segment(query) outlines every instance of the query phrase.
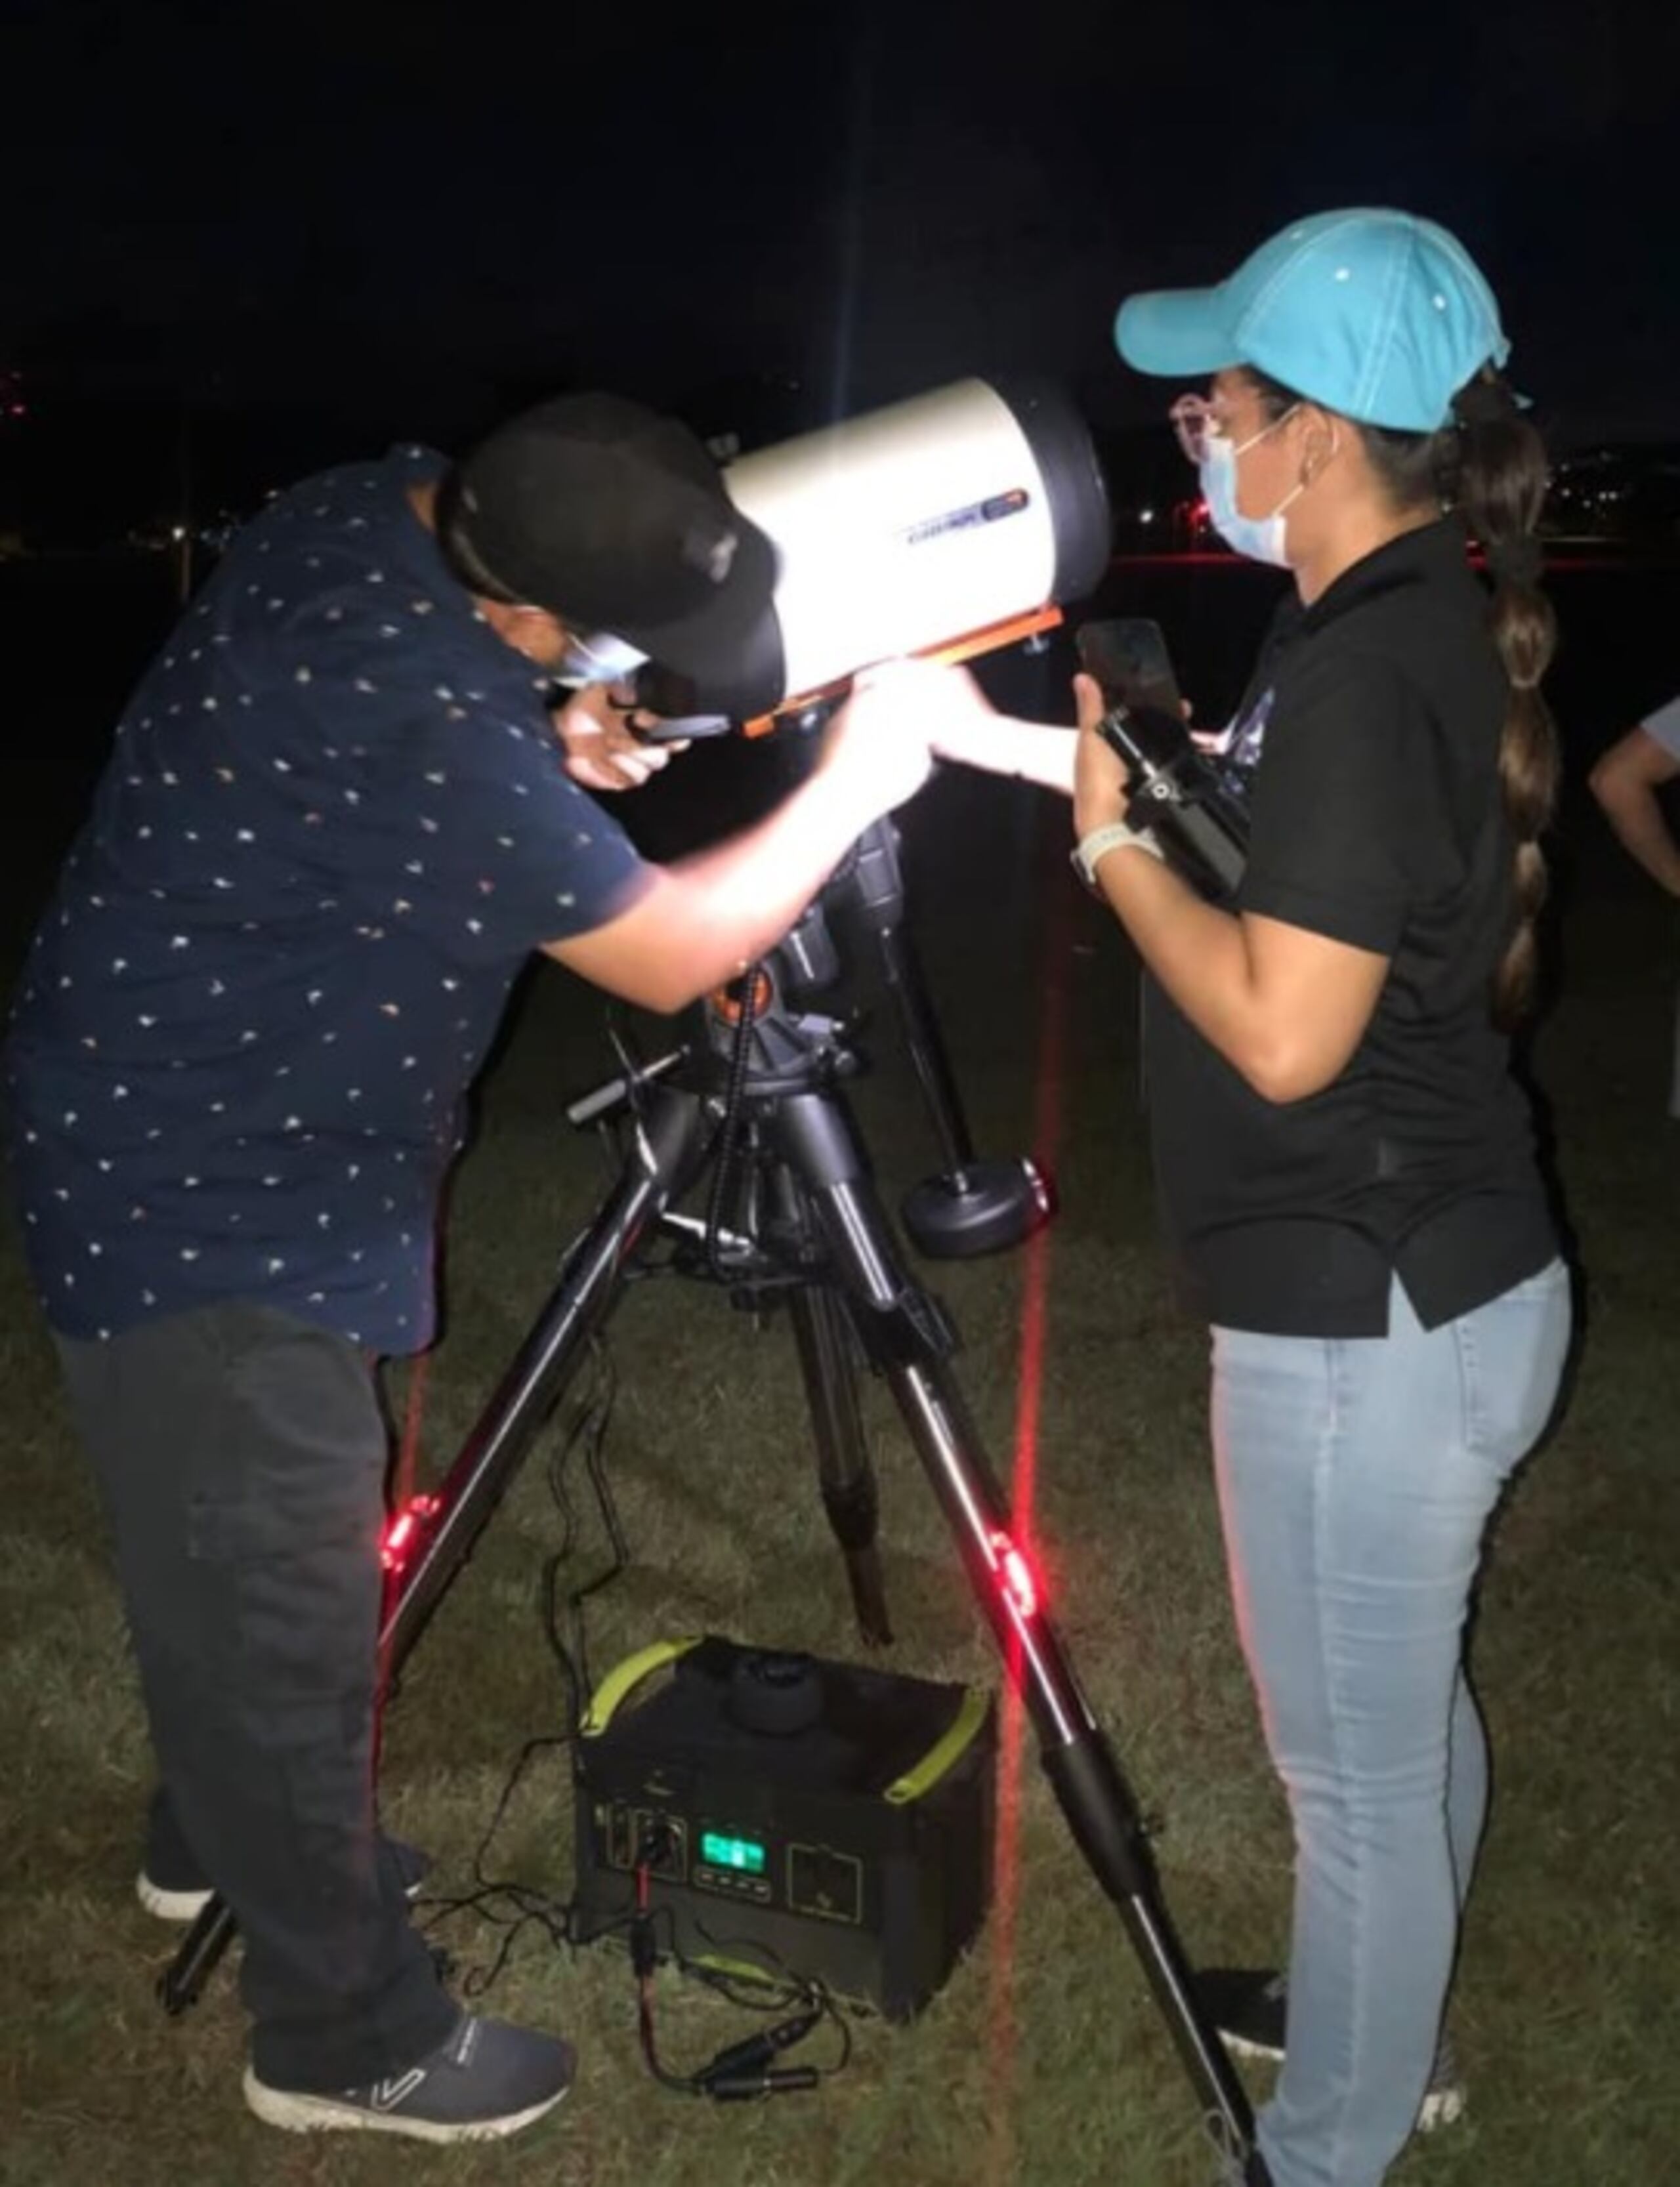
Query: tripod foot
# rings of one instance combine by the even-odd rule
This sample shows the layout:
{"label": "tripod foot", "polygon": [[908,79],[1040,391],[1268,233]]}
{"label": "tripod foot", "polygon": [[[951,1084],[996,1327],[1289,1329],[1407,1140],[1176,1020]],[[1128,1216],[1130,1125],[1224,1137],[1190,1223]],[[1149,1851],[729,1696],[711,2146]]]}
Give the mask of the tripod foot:
{"label": "tripod foot", "polygon": [[214,1894],[198,1914],[170,1965],[158,1978],[155,1993],[169,2016],[177,2018],[198,2002],[205,1982],[236,1933],[233,1918],[224,1901]]}

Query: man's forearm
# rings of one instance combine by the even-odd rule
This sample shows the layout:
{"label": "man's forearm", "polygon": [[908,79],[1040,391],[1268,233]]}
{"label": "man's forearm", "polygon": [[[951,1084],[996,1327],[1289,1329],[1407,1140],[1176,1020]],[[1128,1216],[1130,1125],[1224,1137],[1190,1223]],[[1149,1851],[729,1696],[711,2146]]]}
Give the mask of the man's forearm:
{"label": "man's forearm", "polygon": [[875,815],[874,806],[853,787],[818,774],[804,784],[764,821],[717,846],[680,859],[665,869],[666,875],[689,897],[696,946],[717,956],[726,977],[764,953],[783,937]]}

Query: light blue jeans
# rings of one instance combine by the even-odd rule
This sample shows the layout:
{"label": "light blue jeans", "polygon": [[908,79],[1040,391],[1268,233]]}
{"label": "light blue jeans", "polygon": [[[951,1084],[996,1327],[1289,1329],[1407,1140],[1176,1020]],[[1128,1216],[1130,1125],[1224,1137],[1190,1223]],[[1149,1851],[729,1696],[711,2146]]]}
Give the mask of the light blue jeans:
{"label": "light blue jeans", "polygon": [[1237,1619],[1273,1757],[1290,1802],[1297,1852],[1285,2058],[1274,2098],[1261,2113],[1258,2139],[1277,2187],[1376,2187],[1412,2130],[1430,2075],[1488,1794],[1486,1735],[1463,1668],[1464,1624],[1487,1519],[1510,1472],[1538,1438],[1554,1403],[1570,1330],[1570,1284],[1561,1262],[1459,1319],[1425,1333],[1396,1281],[1386,1338],[1328,1341],[1213,1330],[1212,1429],[1218,1488]]}

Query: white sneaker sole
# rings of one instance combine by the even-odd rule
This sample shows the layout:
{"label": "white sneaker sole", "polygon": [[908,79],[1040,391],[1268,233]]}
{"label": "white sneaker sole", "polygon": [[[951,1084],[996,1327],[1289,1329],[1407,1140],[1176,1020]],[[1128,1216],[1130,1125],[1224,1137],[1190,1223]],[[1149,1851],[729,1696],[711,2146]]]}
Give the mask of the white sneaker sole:
{"label": "white sneaker sole", "polygon": [[1284,2055],[1283,2049],[1268,2044],[1256,2042],[1220,2030],[1220,2038],[1228,2053],[1234,2057],[1245,2060],[1281,2064]]}
{"label": "white sneaker sole", "polygon": [[380,2112],[328,2095],[279,2090],[261,2083],[248,2065],[243,2077],[243,2094],[250,2111],[265,2123],[291,2132],[368,2131],[394,2134],[441,2145],[502,2139],[522,2130],[556,2107],[569,2092],[570,2083],[550,2097],[520,2111],[485,2120],[454,2122],[430,2121],[395,2111]]}
{"label": "white sneaker sole", "polygon": [[[143,1869],[136,1879],[136,1895],[141,1908],[156,1919],[183,1926],[196,1920],[213,1895],[208,1889],[172,1890],[155,1884]],[[424,1891],[424,1879],[418,1878],[406,1888],[405,1895],[413,1902]]]}
{"label": "white sneaker sole", "polygon": [[1465,2109],[1465,2093],[1462,2087],[1456,2086],[1427,2092],[1416,2122],[1416,2131],[1428,2133],[1458,2121]]}
{"label": "white sneaker sole", "polygon": [[160,1920],[183,1925],[195,1920],[211,1899],[211,1893],[206,1889],[175,1892],[155,1884],[143,1869],[137,1879],[136,1894],[139,1903],[147,1913]]}

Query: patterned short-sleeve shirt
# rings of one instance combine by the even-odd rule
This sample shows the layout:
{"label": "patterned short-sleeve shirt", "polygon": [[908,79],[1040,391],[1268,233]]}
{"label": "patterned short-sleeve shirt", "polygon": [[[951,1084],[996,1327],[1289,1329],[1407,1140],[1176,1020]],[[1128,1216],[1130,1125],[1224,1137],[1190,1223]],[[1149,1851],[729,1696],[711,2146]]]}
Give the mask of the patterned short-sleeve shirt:
{"label": "patterned short-sleeve shirt", "polygon": [[233,1296],[259,1298],[390,1353],[420,1348],[433,1329],[433,1233],[441,1178],[462,1140],[464,1097],[500,1020],[513,979],[534,947],[600,925],[634,899],[646,873],[622,829],[565,775],[537,672],[479,616],[409,504],[408,488],[437,475],[439,458],[413,448],[314,478],[274,502],[239,536],[140,683],[120,723],[112,756],[28,957],[6,1045],[14,1169],[31,1267],[53,1326],[73,1336],[105,1337],[145,1318]]}

